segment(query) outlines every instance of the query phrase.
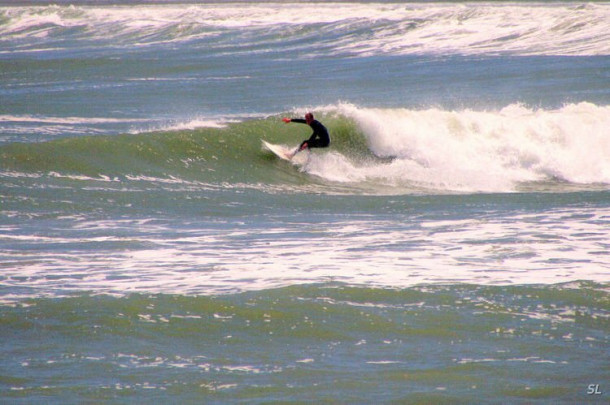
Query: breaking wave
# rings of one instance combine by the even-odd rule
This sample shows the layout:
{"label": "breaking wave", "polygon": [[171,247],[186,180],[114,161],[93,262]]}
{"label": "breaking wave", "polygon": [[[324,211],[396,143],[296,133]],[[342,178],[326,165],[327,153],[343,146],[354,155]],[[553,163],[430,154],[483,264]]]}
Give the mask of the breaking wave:
{"label": "breaking wave", "polygon": [[158,178],[214,184],[285,185],[292,188],[314,185],[322,186],[326,192],[368,193],[376,194],[480,192],[506,192],[552,188],[606,188],[610,181],[610,133],[610,107],[580,102],[557,109],[533,109],[516,103],[496,111],[424,109],[387,109],[359,107],[351,104],[338,104],[315,109],[317,116],[331,131],[333,142],[330,149],[310,151],[298,166],[279,160],[261,147],[261,140],[293,147],[311,134],[306,125],[284,125],[278,116],[235,122],[212,128],[182,128],[127,135],[105,135],[63,139],[31,144],[13,143],[0,147],[0,171],[3,176],[13,176],[17,173],[109,179]]}

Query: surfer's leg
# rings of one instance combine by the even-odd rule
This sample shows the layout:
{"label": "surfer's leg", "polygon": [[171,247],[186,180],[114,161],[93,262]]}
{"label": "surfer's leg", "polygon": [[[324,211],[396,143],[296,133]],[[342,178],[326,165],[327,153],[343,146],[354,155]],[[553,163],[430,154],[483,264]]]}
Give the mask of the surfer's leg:
{"label": "surfer's leg", "polygon": [[327,144],[329,143],[322,142],[322,140],[318,139],[316,139],[312,141],[308,141],[308,148],[322,148],[330,146]]}

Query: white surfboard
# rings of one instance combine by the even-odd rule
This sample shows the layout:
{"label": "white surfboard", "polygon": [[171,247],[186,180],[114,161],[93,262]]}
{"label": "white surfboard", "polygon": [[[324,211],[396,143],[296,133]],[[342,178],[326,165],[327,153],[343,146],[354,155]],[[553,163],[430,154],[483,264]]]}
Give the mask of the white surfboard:
{"label": "white surfboard", "polygon": [[272,152],[281,159],[291,161],[292,158],[294,154],[294,150],[291,150],[283,146],[269,143],[264,140],[262,140],[262,142],[266,149],[267,149]]}

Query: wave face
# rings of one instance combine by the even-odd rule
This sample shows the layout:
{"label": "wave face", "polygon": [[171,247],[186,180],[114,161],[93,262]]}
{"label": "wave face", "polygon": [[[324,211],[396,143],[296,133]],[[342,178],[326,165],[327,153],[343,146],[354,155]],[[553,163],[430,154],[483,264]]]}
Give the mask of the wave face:
{"label": "wave face", "polygon": [[233,4],[122,6],[105,7],[87,6],[8,7],[0,10],[0,45],[4,52],[44,50],[73,46],[75,42],[85,47],[145,47],[151,45],[190,42],[196,49],[224,54],[269,53],[280,55],[290,52],[304,58],[336,56],[356,56],[420,54],[445,54],[576,55],[610,55],[610,33],[607,28],[610,20],[610,7],[603,4],[483,3],[398,4],[394,3],[263,3],[247,3],[237,7]]}
{"label": "wave face", "polygon": [[121,179],[142,176],[216,184],[282,185],[294,189],[319,185],[326,192],[368,193],[377,194],[480,192],[511,192],[525,188],[533,190],[605,187],[610,181],[610,136],[610,108],[586,103],[568,105],[556,110],[534,109],[515,104],[498,111],[488,111],[427,109],[423,110],[363,108],[348,104],[319,107],[319,119],[329,127],[333,140],[332,148],[312,151],[297,167],[276,160],[273,155],[261,148],[262,139],[292,147],[309,136],[310,130],[306,125],[284,125],[277,116],[264,119],[253,119],[216,128],[182,129],[132,135],[79,137],[34,144],[10,144],[0,148],[3,176],[29,173]]}

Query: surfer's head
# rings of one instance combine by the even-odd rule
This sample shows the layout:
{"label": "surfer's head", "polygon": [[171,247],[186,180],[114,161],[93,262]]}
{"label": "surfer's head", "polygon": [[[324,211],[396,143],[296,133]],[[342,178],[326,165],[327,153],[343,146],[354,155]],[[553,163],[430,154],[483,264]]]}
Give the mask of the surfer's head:
{"label": "surfer's head", "polygon": [[307,124],[311,124],[309,123],[313,122],[314,118],[313,114],[310,112],[309,112],[305,114],[305,119]]}

